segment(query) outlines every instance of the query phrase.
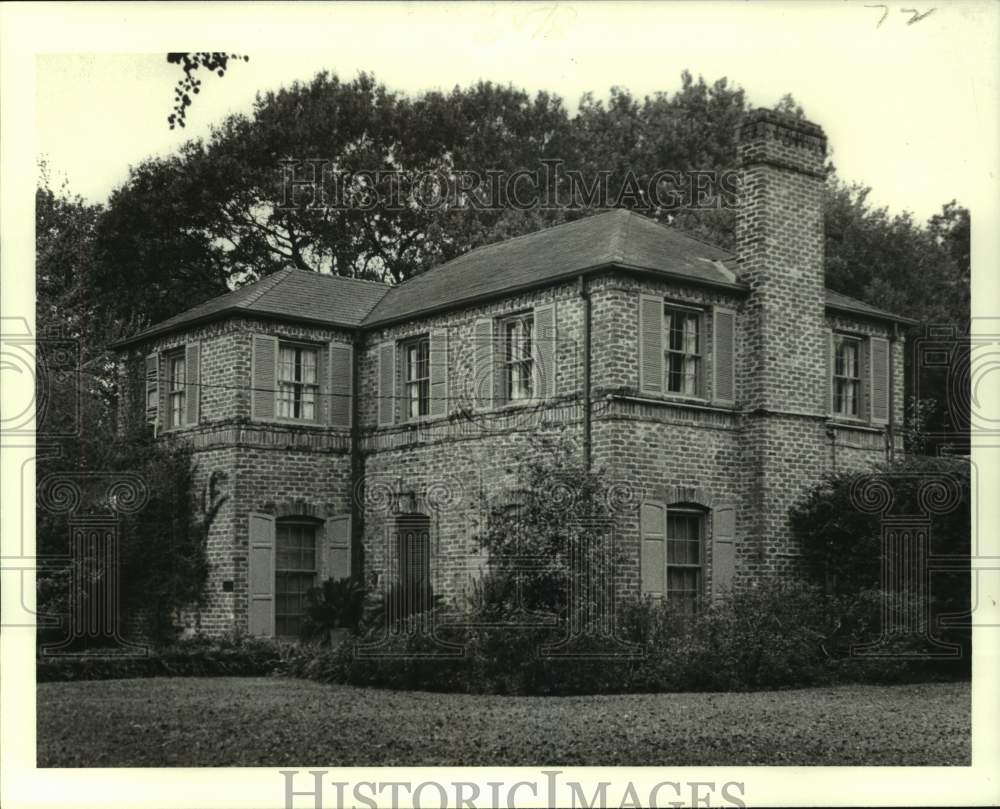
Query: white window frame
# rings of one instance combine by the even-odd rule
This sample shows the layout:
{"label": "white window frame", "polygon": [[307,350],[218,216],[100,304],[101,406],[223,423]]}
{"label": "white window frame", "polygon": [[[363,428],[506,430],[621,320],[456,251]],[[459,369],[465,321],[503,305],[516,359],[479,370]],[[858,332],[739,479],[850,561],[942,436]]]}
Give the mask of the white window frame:
{"label": "white window frame", "polygon": [[[278,420],[287,422],[313,424],[319,423],[321,419],[320,394],[320,364],[323,360],[323,353],[317,345],[278,339],[278,343],[275,394],[275,416]],[[308,382],[301,379],[284,379],[285,364],[283,357],[285,351],[308,352],[314,356],[314,381]],[[294,408],[297,403],[304,414],[306,404],[304,393],[312,391],[313,416],[309,417],[302,415],[294,416]],[[296,354],[292,368],[298,368],[300,378],[304,367],[300,354]],[[291,399],[282,395],[286,388],[291,388]],[[283,413],[283,406],[288,402],[289,414]]]}
{"label": "white window frame", "polygon": [[[430,334],[423,334],[400,341],[398,348],[401,354],[403,395],[402,422],[416,422],[430,417],[431,378],[430,373]],[[411,365],[411,351],[415,351],[417,356],[416,369]],[[422,349],[424,353],[423,366],[423,375],[420,375],[420,353]],[[412,412],[415,403],[417,412]]]}
{"label": "white window frame", "polygon": [[[663,391],[665,396],[706,401],[707,396],[705,388],[705,358],[706,354],[705,337],[705,313],[703,309],[687,306],[666,301],[663,310],[663,343],[664,365]],[[680,315],[695,322],[695,349],[692,353],[684,347],[677,349],[671,348],[671,316]],[[680,357],[682,366],[687,359],[694,359],[694,392],[688,392],[682,389],[678,391],[671,390],[671,357]]]}
{"label": "white window frame", "polygon": [[[865,389],[864,375],[863,370],[866,347],[866,339],[859,336],[835,332],[833,340],[832,382],[833,390],[833,414],[835,418],[860,422],[864,420],[863,410]],[[846,342],[855,345],[857,350],[855,361],[855,374],[850,376],[837,372],[840,362],[841,348]],[[842,400],[841,391],[841,385],[848,385],[854,383],[856,411],[852,413],[841,409]]]}
{"label": "white window frame", "polygon": [[[501,355],[499,359],[502,371],[502,405],[524,405],[536,401],[537,393],[536,389],[534,352],[535,348],[534,319],[534,311],[526,311],[498,318],[501,340]],[[509,328],[516,324],[522,324],[522,334],[527,334],[527,345],[525,349],[523,336],[520,345],[522,353],[520,357],[513,357]],[[512,381],[515,368],[519,370],[522,391],[525,379],[527,383],[527,396],[512,397]],[[527,356],[523,355],[526,350]]]}
{"label": "white window frame", "polygon": [[[186,396],[187,390],[186,377],[187,371],[185,350],[183,347],[165,354],[166,364],[167,410],[166,429],[177,429],[186,425]],[[178,380],[176,373],[178,366],[180,371]]]}

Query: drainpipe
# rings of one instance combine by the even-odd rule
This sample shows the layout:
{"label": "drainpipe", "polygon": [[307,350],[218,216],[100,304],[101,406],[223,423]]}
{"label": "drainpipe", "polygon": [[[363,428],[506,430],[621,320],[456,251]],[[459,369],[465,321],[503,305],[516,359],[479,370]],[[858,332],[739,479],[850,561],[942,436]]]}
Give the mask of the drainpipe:
{"label": "drainpipe", "polygon": [[591,410],[591,301],[585,275],[580,275],[578,279],[578,288],[583,308],[583,333],[582,337],[583,345],[583,396],[582,400],[583,414],[583,461],[585,470],[590,472],[591,466],[592,449]]}
{"label": "drainpipe", "polygon": [[887,430],[887,457],[890,462],[894,461],[895,455],[895,420],[894,416],[895,390],[894,356],[896,344],[899,338],[899,324],[893,321],[888,361],[889,387],[889,408]]}

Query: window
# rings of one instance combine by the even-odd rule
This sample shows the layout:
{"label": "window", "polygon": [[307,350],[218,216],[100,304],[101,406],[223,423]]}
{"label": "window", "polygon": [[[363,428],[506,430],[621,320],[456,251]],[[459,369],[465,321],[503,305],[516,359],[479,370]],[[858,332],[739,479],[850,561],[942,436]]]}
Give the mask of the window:
{"label": "window", "polygon": [[675,602],[686,612],[692,613],[696,612],[701,593],[702,581],[702,552],[704,517],[700,511],[669,508],[667,516],[667,592],[668,600]]}
{"label": "window", "polygon": [[505,397],[508,402],[531,400],[533,393],[533,314],[526,314],[506,319],[501,322],[504,350],[504,377]]}
{"label": "window", "polygon": [[701,321],[702,313],[668,306],[664,309],[666,339],[665,360],[665,390],[670,393],[692,396],[701,396]]}
{"label": "window", "polygon": [[400,514],[396,519],[396,548],[398,564],[398,589],[399,597],[394,606],[396,612],[395,619],[402,619],[411,614],[428,609],[431,605],[430,534],[430,518],[422,513]]}
{"label": "window", "polygon": [[430,374],[429,365],[429,337],[424,336],[403,344],[404,376],[405,413],[410,420],[429,415]]}
{"label": "window", "polygon": [[841,335],[834,335],[834,413],[839,416],[854,418],[860,417],[861,383],[861,340]]}
{"label": "window", "polygon": [[316,586],[317,573],[316,550],[316,523],[291,520],[278,520],[276,531],[275,634],[281,637],[299,637],[307,604],[306,594],[310,588]]}
{"label": "window", "polygon": [[319,389],[317,379],[317,365],[318,351],[314,348],[281,344],[279,350],[278,416],[282,418],[309,421],[317,421],[317,405]]}
{"label": "window", "polygon": [[178,427],[184,425],[185,401],[185,360],[184,351],[167,355],[168,407],[168,427]]}

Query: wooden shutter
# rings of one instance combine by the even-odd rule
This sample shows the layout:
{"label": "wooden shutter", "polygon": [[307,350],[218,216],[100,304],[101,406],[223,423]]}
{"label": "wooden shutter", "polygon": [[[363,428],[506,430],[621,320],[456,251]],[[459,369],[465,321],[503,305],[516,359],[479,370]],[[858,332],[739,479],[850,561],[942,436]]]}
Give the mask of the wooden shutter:
{"label": "wooden shutter", "polygon": [[396,387],[396,371],[395,342],[385,342],[380,345],[378,349],[378,426],[390,426],[395,422]]}
{"label": "wooden shutter", "polygon": [[154,427],[154,434],[159,429],[160,412],[159,368],[160,362],[159,353],[155,352],[146,356],[145,361],[145,386],[146,398],[144,404],[146,421]]}
{"label": "wooden shutter", "polygon": [[276,414],[276,397],[278,366],[278,338],[255,333],[252,338],[252,372],[251,419],[273,419]]}
{"label": "wooden shutter", "polygon": [[323,574],[325,578],[331,578],[338,580],[351,577],[351,519],[349,515],[332,517],[326,520],[324,531],[323,564]]}
{"label": "wooden shutter", "polygon": [[271,515],[251,512],[249,516],[248,595],[248,631],[252,635],[275,636],[275,580],[276,534],[275,518]]}
{"label": "wooden shutter", "polygon": [[329,425],[346,428],[352,426],[353,402],[353,345],[341,343],[331,343],[329,349],[328,391],[329,395]]}
{"label": "wooden shutter", "polygon": [[639,375],[639,387],[640,393],[662,394],[664,390],[664,303],[662,298],[654,296],[640,295],[639,304],[638,343]]}
{"label": "wooden shutter", "polygon": [[200,395],[201,391],[200,378],[200,342],[185,344],[185,425],[198,425],[200,412]]}
{"label": "wooden shutter", "polygon": [[447,414],[448,376],[448,353],[447,330],[432,330],[429,338],[430,386],[429,416],[441,416]]}
{"label": "wooden shutter", "polygon": [[870,416],[872,424],[886,424],[889,420],[891,404],[889,400],[889,356],[890,346],[889,341],[883,338],[872,337],[869,342],[870,356],[869,366],[870,370]]}
{"label": "wooden shutter", "polygon": [[735,572],[735,507],[729,504],[721,504],[714,509],[712,529],[712,566],[711,577],[713,598],[719,598],[732,589]]}
{"label": "wooden shutter", "polygon": [[553,398],[556,394],[557,373],[556,304],[552,303],[535,307],[533,314],[534,319],[533,330],[534,353],[536,398]]}
{"label": "wooden shutter", "polygon": [[734,404],[736,397],[736,348],[735,337],[736,314],[732,309],[716,308],[713,312],[713,357],[714,399],[725,404]]}
{"label": "wooden shutter", "polygon": [[655,503],[643,503],[641,509],[640,529],[641,535],[641,594],[662,598],[666,591],[666,552],[665,548],[666,528],[666,506]]}
{"label": "wooden shutter", "polygon": [[834,379],[836,342],[833,331],[827,331],[826,363],[827,397],[827,409],[829,417],[835,415],[835,390],[836,388]]}
{"label": "wooden shutter", "polygon": [[495,391],[494,370],[493,320],[488,318],[475,320],[474,329],[473,401],[476,408],[487,409],[491,406],[498,391]]}

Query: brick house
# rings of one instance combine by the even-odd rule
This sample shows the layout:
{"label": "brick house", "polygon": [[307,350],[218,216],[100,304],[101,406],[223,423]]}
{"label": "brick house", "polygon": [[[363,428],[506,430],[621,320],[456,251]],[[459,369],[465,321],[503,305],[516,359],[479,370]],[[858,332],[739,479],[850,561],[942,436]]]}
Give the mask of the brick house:
{"label": "brick house", "polygon": [[[226,501],[208,537],[211,568],[206,607],[190,620],[209,635],[235,629],[279,637],[297,634],[305,589],[330,576],[432,583],[445,596],[460,594],[479,565],[476,537],[481,495],[507,485],[503,461],[534,432],[561,432],[635,504],[620,510],[617,535],[627,561],[615,574],[621,595],[653,594],[682,600],[714,595],[769,574],[795,571],[797,551],[788,523],[788,509],[824,472],[882,461],[900,445],[896,430],[902,419],[903,350],[899,317],[824,288],[822,209],[826,136],[815,124],[759,109],[742,126],[740,156],[744,176],[735,255],[630,212],[614,210],[477,249],[396,286],[286,269],[161,322],[119,344],[134,389],[145,379],[145,416],[165,438],[191,441],[201,481],[223,470]],[[126,413],[142,413],[141,392],[121,404]]]}

